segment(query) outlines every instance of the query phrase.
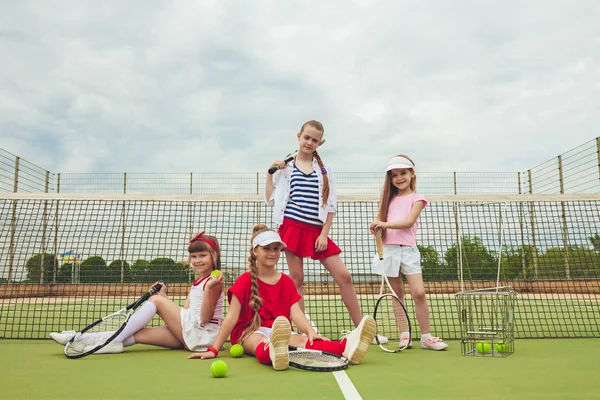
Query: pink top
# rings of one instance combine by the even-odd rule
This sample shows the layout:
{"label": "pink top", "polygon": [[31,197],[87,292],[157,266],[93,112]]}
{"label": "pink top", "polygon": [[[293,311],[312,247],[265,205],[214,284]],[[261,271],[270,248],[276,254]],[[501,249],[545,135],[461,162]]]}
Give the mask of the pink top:
{"label": "pink top", "polygon": [[[427,206],[428,202],[423,195],[416,193],[402,196],[395,196],[390,203],[388,209],[387,222],[398,222],[407,218],[414,204],[419,201],[423,201],[423,209]],[[407,229],[386,229],[383,239],[384,244],[402,245],[409,246],[416,246],[416,236],[418,225],[418,218],[413,225]]]}

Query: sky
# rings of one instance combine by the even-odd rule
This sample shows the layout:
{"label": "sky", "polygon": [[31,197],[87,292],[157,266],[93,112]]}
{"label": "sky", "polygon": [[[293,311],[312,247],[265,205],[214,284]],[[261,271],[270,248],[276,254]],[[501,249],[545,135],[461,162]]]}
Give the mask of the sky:
{"label": "sky", "polygon": [[324,124],[326,142],[320,150],[323,160],[337,172],[381,171],[390,157],[401,152],[412,157],[420,171],[513,172],[527,169],[600,136],[600,3],[596,0],[412,1],[343,0],[313,1],[174,1],[0,0],[0,147],[54,173],[131,172],[251,172],[266,170],[271,163],[297,148],[296,134],[305,121],[315,119]]}

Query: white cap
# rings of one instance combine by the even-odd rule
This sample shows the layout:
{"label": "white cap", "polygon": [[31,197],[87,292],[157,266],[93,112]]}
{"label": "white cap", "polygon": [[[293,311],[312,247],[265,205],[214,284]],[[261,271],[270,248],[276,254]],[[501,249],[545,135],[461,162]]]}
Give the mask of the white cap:
{"label": "white cap", "polygon": [[386,171],[386,172],[391,170],[394,169],[412,169],[416,171],[414,165],[411,161],[404,157],[398,156],[396,156],[389,160],[387,164]]}
{"label": "white cap", "polygon": [[287,246],[281,239],[277,232],[269,230],[259,234],[253,239],[252,243],[252,247],[255,248],[258,246],[265,246],[274,243],[278,242],[282,244],[284,249]]}

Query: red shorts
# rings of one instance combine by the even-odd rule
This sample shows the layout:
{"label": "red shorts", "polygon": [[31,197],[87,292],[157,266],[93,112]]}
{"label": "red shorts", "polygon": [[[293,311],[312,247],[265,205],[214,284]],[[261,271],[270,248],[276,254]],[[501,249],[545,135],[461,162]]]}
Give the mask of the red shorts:
{"label": "red shorts", "polygon": [[304,258],[309,256],[314,260],[320,260],[335,255],[339,254],[343,251],[328,237],[326,250],[317,253],[315,250],[315,244],[322,231],[322,227],[308,224],[293,220],[288,218],[284,218],[283,222],[279,227],[278,232],[282,240],[287,246],[286,250],[292,251],[296,256]]}

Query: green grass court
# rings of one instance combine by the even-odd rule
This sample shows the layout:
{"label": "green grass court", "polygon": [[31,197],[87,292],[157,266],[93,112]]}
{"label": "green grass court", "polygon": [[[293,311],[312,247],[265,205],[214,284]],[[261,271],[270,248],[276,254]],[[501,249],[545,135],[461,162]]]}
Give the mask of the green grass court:
{"label": "green grass court", "polygon": [[[220,353],[220,358],[227,363],[229,370],[225,378],[213,378],[208,370],[212,361],[186,360],[187,352],[182,350],[166,350],[145,346],[133,346],[121,354],[91,356],[78,360],[69,360],[63,355],[61,346],[49,340],[0,340],[0,373],[3,383],[3,398],[8,399],[204,399],[344,399],[342,393],[332,373],[320,373],[290,369],[278,372],[259,364],[254,357],[230,358],[227,350]],[[385,353],[375,345],[371,345],[362,365],[348,367],[346,372],[362,399],[597,399],[600,392],[598,373],[600,365],[600,339],[583,339],[517,340],[514,354],[506,358],[489,358],[461,356],[459,342],[452,341],[448,350],[443,352],[428,351],[415,348],[396,354]]]}
{"label": "green grass court", "polygon": [[[94,320],[129,304],[134,299],[76,299],[63,300],[59,299],[53,303],[47,300],[17,303],[7,301],[0,305],[0,336],[11,338],[46,339],[50,332],[68,329],[80,329]],[[515,305],[515,338],[586,337],[591,337],[600,325],[600,301],[594,296],[588,296],[584,299],[542,299],[518,295]],[[340,336],[340,326],[352,329],[352,324],[340,298],[336,296],[326,296],[321,299],[314,297],[307,302],[307,311],[322,333],[329,338],[336,339]],[[432,331],[437,335],[444,338],[458,338],[460,330],[456,300],[453,295],[433,295],[428,298],[431,317]],[[371,314],[375,303],[375,296],[363,296],[360,300],[362,309]],[[414,303],[408,297],[407,306],[410,314],[414,316]],[[413,316],[413,329],[416,335],[420,335]],[[155,316],[154,325],[160,324],[160,319]],[[179,303],[183,304],[184,299],[179,299]],[[487,308],[482,310],[487,314]]]}

